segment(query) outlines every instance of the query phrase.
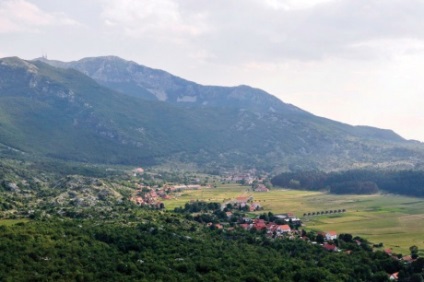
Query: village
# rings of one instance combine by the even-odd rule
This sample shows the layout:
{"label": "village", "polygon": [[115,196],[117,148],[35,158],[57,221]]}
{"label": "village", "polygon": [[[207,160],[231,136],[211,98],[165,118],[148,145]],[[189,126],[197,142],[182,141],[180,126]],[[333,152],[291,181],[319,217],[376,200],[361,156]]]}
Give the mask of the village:
{"label": "village", "polygon": [[[192,219],[200,223],[206,228],[228,233],[243,230],[260,234],[271,240],[285,239],[300,240],[319,246],[330,252],[343,252],[349,255],[353,249],[345,249],[339,245],[340,240],[349,241],[360,248],[375,248],[383,246],[370,246],[367,241],[349,234],[339,234],[333,230],[319,231],[305,231],[303,221],[291,211],[277,214],[261,212],[263,208],[260,202],[255,200],[254,193],[268,193],[270,189],[265,177],[256,177],[251,173],[228,174],[220,179],[223,183],[237,183],[250,187],[245,192],[233,198],[224,199],[221,203],[208,202],[197,199],[186,203],[184,207],[175,208],[174,212],[189,214]],[[135,204],[156,209],[164,209],[166,202],[177,198],[186,191],[208,189],[214,189],[214,185],[202,183],[170,184],[166,183],[160,186],[148,186],[140,184],[130,199]],[[416,255],[400,255],[393,253],[389,247],[383,251],[395,260],[409,264],[417,259]],[[341,213],[345,213],[346,209],[337,209],[303,213],[303,220],[313,216]],[[398,273],[389,273],[389,280],[397,281]],[[142,174],[140,169],[134,173]],[[200,182],[196,178],[195,182]]]}

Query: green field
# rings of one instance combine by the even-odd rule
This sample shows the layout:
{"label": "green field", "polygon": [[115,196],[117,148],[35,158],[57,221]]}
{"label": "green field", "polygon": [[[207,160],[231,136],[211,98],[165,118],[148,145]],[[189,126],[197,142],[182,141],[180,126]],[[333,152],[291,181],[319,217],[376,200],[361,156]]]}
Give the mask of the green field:
{"label": "green field", "polygon": [[[408,254],[410,246],[414,245],[418,246],[423,254],[424,246],[424,199],[403,196],[379,194],[375,195],[333,195],[321,192],[275,189],[267,193],[247,192],[247,187],[234,184],[222,185],[215,189],[206,189],[195,191],[184,191],[175,199],[165,201],[166,208],[171,210],[178,206],[182,206],[190,200],[197,200],[221,202],[242,194],[249,194],[253,196],[255,201],[260,203],[266,211],[277,213],[294,212],[296,216],[301,217],[307,230],[320,230],[324,231],[333,230],[339,233],[348,233],[366,238],[373,243],[383,243],[385,248],[391,248],[394,252]],[[345,213],[303,217],[303,213],[341,209],[346,209]]]}

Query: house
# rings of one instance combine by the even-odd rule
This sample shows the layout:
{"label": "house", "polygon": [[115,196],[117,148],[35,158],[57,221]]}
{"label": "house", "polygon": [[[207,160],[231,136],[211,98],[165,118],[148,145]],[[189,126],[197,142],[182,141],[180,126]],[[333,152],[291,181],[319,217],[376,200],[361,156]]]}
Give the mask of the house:
{"label": "house", "polygon": [[226,214],[227,218],[231,218],[233,214],[232,212],[226,212]]}
{"label": "house", "polygon": [[336,245],[328,244],[329,243],[324,243],[323,246],[327,251],[331,251],[335,252],[339,251],[339,250]]}
{"label": "house", "polygon": [[217,229],[223,229],[223,225],[219,224],[214,224],[214,227]]}
{"label": "house", "polygon": [[158,195],[155,190],[151,189],[153,190],[150,190],[150,197],[151,197],[155,199],[159,198],[158,197]]}
{"label": "house", "polygon": [[255,211],[259,209],[261,207],[259,203],[252,203],[251,205],[250,203],[249,210],[250,211]]}
{"label": "house", "polygon": [[289,225],[279,225],[279,227],[278,227],[281,232],[282,233],[286,233],[291,232],[291,229]]}
{"label": "house", "polygon": [[144,203],[144,201],[142,197],[138,196],[135,198],[135,200],[136,204],[140,205]]}
{"label": "house", "polygon": [[248,206],[248,202],[252,200],[252,197],[250,196],[238,196],[238,198],[237,196],[233,202],[234,206],[234,207],[243,208],[248,207],[250,211],[250,206]]}
{"label": "house", "polygon": [[404,262],[411,263],[415,261],[416,260],[412,258],[411,255],[405,255],[407,256],[403,256],[402,259]]}
{"label": "house", "polygon": [[252,221],[253,220],[249,217],[242,217],[241,221],[245,223],[251,223]]}
{"label": "house", "polygon": [[332,240],[337,239],[338,236],[336,232],[334,231],[328,231],[325,235],[326,240]]}
{"label": "house", "polygon": [[287,221],[291,219],[296,218],[294,214],[295,213],[293,213],[289,212],[291,213],[288,213],[278,214],[274,216],[280,219],[286,220]]}
{"label": "house", "polygon": [[246,204],[249,200],[251,200],[252,197],[250,196],[240,196],[236,197],[236,203],[242,204],[242,203]]}
{"label": "house", "polygon": [[291,232],[291,229],[289,225],[278,225],[272,222],[266,225],[267,233],[269,234],[273,234],[280,235],[282,234]]}
{"label": "house", "polygon": [[133,170],[134,176],[143,174],[144,173],[144,169],[140,167],[136,168]]}
{"label": "house", "polygon": [[250,224],[245,223],[238,225],[245,230],[249,230],[250,228]]}
{"label": "house", "polygon": [[396,272],[394,273],[390,275],[389,274],[389,279],[395,281],[399,280],[398,279],[399,272]]}
{"label": "house", "polygon": [[259,184],[257,188],[253,190],[256,192],[269,192],[269,189],[263,184]]}
{"label": "house", "polygon": [[265,220],[261,219],[256,219],[253,222],[253,226],[251,227],[257,229],[255,230],[260,230],[267,229],[267,224],[266,226]]}
{"label": "house", "polygon": [[391,256],[392,255],[392,251],[389,247],[388,249],[385,249],[384,251],[387,255]]}

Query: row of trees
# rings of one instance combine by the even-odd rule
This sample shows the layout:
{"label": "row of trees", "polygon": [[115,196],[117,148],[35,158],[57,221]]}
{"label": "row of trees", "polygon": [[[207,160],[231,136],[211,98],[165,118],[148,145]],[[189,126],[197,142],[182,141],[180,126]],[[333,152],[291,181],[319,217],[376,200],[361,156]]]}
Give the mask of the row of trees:
{"label": "row of trees", "polygon": [[342,213],[346,212],[346,209],[340,209],[336,210],[330,210],[322,211],[312,212],[304,213],[303,215],[304,217],[309,216],[322,215],[327,214],[331,214]]}

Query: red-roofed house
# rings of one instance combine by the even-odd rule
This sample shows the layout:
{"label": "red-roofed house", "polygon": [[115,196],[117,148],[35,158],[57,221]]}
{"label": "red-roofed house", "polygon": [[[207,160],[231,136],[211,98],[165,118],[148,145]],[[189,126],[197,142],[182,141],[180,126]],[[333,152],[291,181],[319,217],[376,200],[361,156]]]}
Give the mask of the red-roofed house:
{"label": "red-roofed house", "polygon": [[396,272],[392,274],[389,276],[390,281],[391,280],[397,281],[398,279],[399,272]]}
{"label": "red-roofed house", "polygon": [[250,203],[249,210],[250,211],[255,211],[259,209],[260,208],[260,204],[256,203],[252,203],[251,205]]}
{"label": "red-roofed house", "polygon": [[329,231],[325,234],[325,238],[328,240],[332,240],[337,239],[338,236],[336,232],[334,231]]}
{"label": "red-roofed house", "polygon": [[270,223],[266,225],[266,230],[267,228],[268,233],[273,233],[280,234],[287,233],[291,232],[291,229],[289,225],[277,225],[274,223]]}
{"label": "red-roofed house", "polygon": [[246,203],[252,198],[249,196],[240,196],[236,197],[236,202],[241,204],[242,203]]}
{"label": "red-roofed house", "polygon": [[261,184],[259,184],[257,188],[253,190],[256,192],[269,192],[269,190],[265,185]]}
{"label": "red-roofed house", "polygon": [[249,230],[250,229],[250,225],[246,223],[238,225],[245,230]]}
{"label": "red-roofed house", "polygon": [[286,233],[291,232],[291,229],[289,225],[279,225],[278,228],[281,232],[282,233]]}
{"label": "red-roofed house", "polygon": [[223,229],[223,226],[220,224],[216,224],[213,226],[217,229]]}
{"label": "red-roofed house", "polygon": [[416,260],[412,258],[411,255],[405,255],[407,256],[403,256],[402,259],[404,261],[408,263],[411,263],[415,261]]}
{"label": "red-roofed house", "polygon": [[331,251],[335,252],[339,250],[338,249],[337,246],[331,244],[325,243],[324,242],[323,246],[327,251]]}
{"label": "red-roofed house", "polygon": [[264,223],[259,223],[261,222],[253,224],[253,228],[255,228],[257,230],[261,230],[266,229],[266,224]]}

